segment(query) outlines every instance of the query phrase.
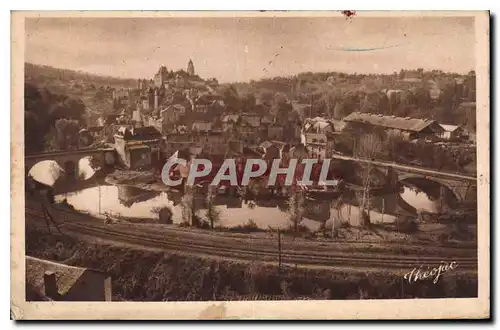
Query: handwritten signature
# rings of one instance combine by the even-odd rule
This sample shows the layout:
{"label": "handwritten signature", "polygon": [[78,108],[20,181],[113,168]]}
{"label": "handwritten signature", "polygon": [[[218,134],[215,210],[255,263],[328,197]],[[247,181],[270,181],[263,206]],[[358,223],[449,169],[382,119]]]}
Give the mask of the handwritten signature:
{"label": "handwritten signature", "polygon": [[440,265],[432,268],[428,266],[427,270],[423,270],[421,265],[419,268],[414,268],[409,272],[404,275],[404,279],[410,283],[414,283],[420,280],[426,280],[432,278],[435,285],[439,280],[440,276],[445,273],[458,267],[458,263],[454,261],[450,262],[446,262],[442,261]]}

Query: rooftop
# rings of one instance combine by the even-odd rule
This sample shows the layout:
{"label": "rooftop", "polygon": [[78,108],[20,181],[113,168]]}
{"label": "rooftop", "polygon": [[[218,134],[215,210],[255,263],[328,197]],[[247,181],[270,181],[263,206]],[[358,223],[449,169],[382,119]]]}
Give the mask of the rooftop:
{"label": "rooftop", "polygon": [[349,115],[343,119],[346,122],[352,122],[367,123],[375,126],[379,126],[387,128],[398,129],[406,131],[420,132],[421,131],[430,125],[437,123],[433,120],[427,120],[408,117],[385,116],[380,114],[363,113],[359,112],[354,112]]}
{"label": "rooftop", "polygon": [[459,127],[458,125],[454,125],[440,124],[440,125],[445,131],[452,132],[458,129]]}
{"label": "rooftop", "polygon": [[131,129],[124,127],[120,127],[117,134],[121,136],[126,140],[149,140],[162,139],[163,137],[161,133],[153,126],[147,126],[145,127],[135,127]]}
{"label": "rooftop", "polygon": [[[87,268],[68,266],[63,264],[37,258],[26,256],[26,283],[33,292],[31,293],[45,298],[45,285],[44,276],[45,272],[55,272],[56,276],[57,285],[59,293],[63,295],[69,291],[83,274],[83,273],[90,270]],[[92,271],[99,272],[94,270],[89,271]]]}

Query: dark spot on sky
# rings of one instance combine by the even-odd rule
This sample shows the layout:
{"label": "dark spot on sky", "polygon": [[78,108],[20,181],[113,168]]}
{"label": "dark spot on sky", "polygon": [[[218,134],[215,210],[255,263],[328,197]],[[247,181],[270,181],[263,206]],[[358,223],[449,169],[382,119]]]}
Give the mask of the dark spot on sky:
{"label": "dark spot on sky", "polygon": [[347,18],[345,19],[349,19],[356,15],[356,11],[352,10],[342,10],[341,13]]}

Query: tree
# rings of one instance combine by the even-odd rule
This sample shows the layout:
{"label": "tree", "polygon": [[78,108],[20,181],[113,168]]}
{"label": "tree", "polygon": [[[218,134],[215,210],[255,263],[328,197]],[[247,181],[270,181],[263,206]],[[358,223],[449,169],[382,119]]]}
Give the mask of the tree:
{"label": "tree", "polygon": [[[371,160],[375,160],[382,150],[384,145],[379,135],[371,133],[369,134],[361,135],[355,148],[354,153],[354,157],[363,160],[367,160],[367,162],[360,163],[363,168],[361,172],[362,186],[360,206],[360,222],[362,226],[369,226],[369,193],[371,188],[373,172],[374,167]],[[368,206],[368,213],[365,212]]]}
{"label": "tree", "polygon": [[[345,197],[342,193],[342,195],[331,201],[331,208],[336,210],[338,220],[341,222],[342,218],[341,212],[342,208],[345,204],[345,200],[344,199]],[[335,222],[335,220],[332,216],[331,238],[335,237],[336,233]]]}
{"label": "tree", "polygon": [[79,132],[80,126],[77,120],[63,119],[56,120],[55,124],[57,141],[58,146],[61,150],[65,150],[74,147],[78,147],[79,137]]}
{"label": "tree", "polygon": [[305,210],[305,199],[304,192],[296,187],[291,188],[290,196],[288,202],[288,207],[289,219],[292,224],[295,234],[298,234],[299,227],[302,221]]}
{"label": "tree", "polygon": [[184,223],[193,226],[195,221],[196,211],[194,201],[194,192],[191,187],[186,187],[185,192],[181,200],[182,218]]}
{"label": "tree", "polygon": [[216,187],[212,186],[209,186],[206,201],[206,209],[207,207],[206,215],[210,223],[210,227],[213,231],[214,227],[214,223],[218,222],[220,219],[220,212],[217,208],[215,203],[216,193]]}
{"label": "tree", "polygon": [[268,107],[271,107],[273,103],[274,96],[272,91],[267,89],[261,89],[258,96],[260,103]]}

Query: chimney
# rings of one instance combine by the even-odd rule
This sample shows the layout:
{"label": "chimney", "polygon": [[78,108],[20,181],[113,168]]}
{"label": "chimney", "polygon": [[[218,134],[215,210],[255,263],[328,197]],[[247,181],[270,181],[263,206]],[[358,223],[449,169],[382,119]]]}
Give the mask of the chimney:
{"label": "chimney", "polygon": [[45,295],[48,297],[54,300],[58,298],[59,294],[57,286],[56,275],[56,273],[52,271],[47,271],[44,273],[44,277]]}

